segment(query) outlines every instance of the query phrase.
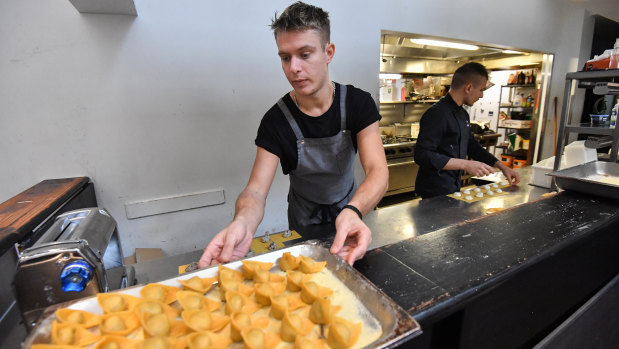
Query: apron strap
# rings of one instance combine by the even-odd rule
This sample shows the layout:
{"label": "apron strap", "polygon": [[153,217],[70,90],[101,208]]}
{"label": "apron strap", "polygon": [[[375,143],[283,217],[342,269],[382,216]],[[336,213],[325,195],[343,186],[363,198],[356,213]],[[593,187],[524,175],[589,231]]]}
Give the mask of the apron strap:
{"label": "apron strap", "polygon": [[321,224],[334,223],[338,214],[339,214],[340,210],[336,205],[318,204],[314,209],[310,215],[310,219],[317,218],[321,213]]}
{"label": "apron strap", "polygon": [[343,200],[348,197],[355,187],[354,182],[353,185],[343,199],[333,204],[318,204],[310,214],[310,219],[318,218],[319,214],[321,214],[320,219],[321,217],[321,224],[331,223],[335,223],[335,221],[342,209],[338,204],[341,204]]}
{"label": "apron strap", "polygon": [[346,99],[347,89],[346,85],[340,85],[340,105],[341,125],[341,130],[346,133]]}
{"label": "apron strap", "polygon": [[294,119],[289,109],[286,105],[282,98],[280,98],[277,103],[277,104],[284,114],[292,129],[296,136],[297,140],[302,140],[305,138],[304,137],[297,123]]}

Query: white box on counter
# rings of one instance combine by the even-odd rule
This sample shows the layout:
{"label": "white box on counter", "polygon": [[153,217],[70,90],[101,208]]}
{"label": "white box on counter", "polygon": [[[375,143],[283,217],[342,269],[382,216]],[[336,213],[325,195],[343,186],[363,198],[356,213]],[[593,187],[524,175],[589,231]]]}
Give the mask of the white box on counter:
{"label": "white box on counter", "polygon": [[[546,175],[553,171],[554,164],[555,160],[555,156],[553,156],[532,165],[532,169],[531,184],[537,186],[545,188],[550,188],[551,184],[552,176]],[[560,169],[565,168],[566,164],[565,157],[562,157],[561,162]]]}

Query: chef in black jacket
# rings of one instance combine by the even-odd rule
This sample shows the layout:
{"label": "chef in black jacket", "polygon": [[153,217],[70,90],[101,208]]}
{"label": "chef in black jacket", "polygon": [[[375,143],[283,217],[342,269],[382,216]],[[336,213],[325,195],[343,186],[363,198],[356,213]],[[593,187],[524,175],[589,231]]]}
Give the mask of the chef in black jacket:
{"label": "chef in black jacket", "polygon": [[415,185],[415,192],[424,198],[450,194],[459,190],[461,186],[461,176],[464,171],[476,176],[484,176],[495,172],[495,168],[499,168],[512,186],[520,182],[519,174],[499,161],[476,141],[470,129],[469,115],[461,105],[472,106],[483,94],[488,82],[488,73],[485,67],[478,63],[473,62],[465,64],[456,70],[453,76],[451,87],[447,95],[442,98],[425,112],[421,118],[419,134],[415,149],[415,162],[420,166]]}

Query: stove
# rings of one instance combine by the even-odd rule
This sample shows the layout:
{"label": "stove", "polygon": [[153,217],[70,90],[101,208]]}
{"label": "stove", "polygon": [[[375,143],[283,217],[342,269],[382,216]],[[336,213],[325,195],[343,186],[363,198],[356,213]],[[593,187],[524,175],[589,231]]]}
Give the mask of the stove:
{"label": "stove", "polygon": [[389,172],[389,184],[385,196],[387,196],[414,191],[414,185],[419,166],[414,161],[414,148],[416,143],[415,139],[408,137],[398,137],[396,138],[387,138],[383,140],[383,144]]}
{"label": "stove", "polygon": [[406,141],[402,142],[398,142],[394,143],[383,144],[384,149],[387,160],[394,159],[404,158],[408,157],[412,158],[414,154],[414,149],[416,142],[414,141]]}

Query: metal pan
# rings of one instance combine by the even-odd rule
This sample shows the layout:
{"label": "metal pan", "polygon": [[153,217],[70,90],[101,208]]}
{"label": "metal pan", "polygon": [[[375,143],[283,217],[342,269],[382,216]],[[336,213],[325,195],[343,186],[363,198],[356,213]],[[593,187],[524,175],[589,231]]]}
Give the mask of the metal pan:
{"label": "metal pan", "polygon": [[[356,303],[358,307],[365,307],[359,313],[369,317],[379,327],[380,335],[376,340],[364,346],[366,348],[392,348],[422,333],[422,331],[415,319],[355,269],[350,266],[340,258],[332,255],[326,247],[319,241],[313,240],[301,244],[248,258],[248,260],[277,263],[283,252],[289,252],[294,255],[302,255],[309,256],[316,260],[327,261],[327,267],[357,298]],[[33,343],[49,343],[51,323],[54,319],[54,311],[61,307],[67,307],[95,312],[100,311],[95,296],[81,300],[70,302],[53,306],[46,309],[43,318],[30,334],[24,343],[24,348],[29,348]],[[187,279],[194,276],[205,277],[214,277],[217,273],[217,267],[212,267],[191,272],[166,280],[160,281],[159,283],[178,287],[177,279]],[[120,290],[118,292],[138,296],[143,285]],[[240,270],[242,264],[240,260],[225,265],[231,268]]]}
{"label": "metal pan", "polygon": [[614,184],[619,182],[619,163],[606,162],[600,161],[592,161],[581,165],[553,172],[548,174],[554,177],[557,185],[561,189],[579,192],[619,200],[619,184]]}

